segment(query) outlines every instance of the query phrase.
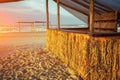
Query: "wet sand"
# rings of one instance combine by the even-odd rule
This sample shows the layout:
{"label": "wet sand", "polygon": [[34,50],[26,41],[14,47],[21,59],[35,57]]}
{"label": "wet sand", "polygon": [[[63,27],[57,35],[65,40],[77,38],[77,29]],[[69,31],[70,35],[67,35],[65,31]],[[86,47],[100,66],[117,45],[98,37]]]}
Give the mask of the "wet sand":
{"label": "wet sand", "polygon": [[40,33],[10,33],[0,34],[0,80],[4,80],[2,79],[9,80],[81,80],[80,76],[78,76],[76,72],[75,72],[70,68],[68,67],[55,56],[51,53],[45,50],[44,48],[46,44],[46,34],[42,32]]}

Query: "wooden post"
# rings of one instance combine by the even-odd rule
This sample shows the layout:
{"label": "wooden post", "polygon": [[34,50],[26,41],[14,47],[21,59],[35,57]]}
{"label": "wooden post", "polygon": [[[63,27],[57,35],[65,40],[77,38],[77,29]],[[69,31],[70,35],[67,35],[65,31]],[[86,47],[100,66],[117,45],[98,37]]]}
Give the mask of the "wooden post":
{"label": "wooden post", "polygon": [[18,24],[18,28],[19,30],[17,31],[21,32],[20,31],[21,26],[19,22]]}
{"label": "wooden post", "polygon": [[33,32],[35,32],[36,31],[35,22],[33,22]]}
{"label": "wooden post", "polygon": [[90,31],[90,15],[88,15],[88,28]]}
{"label": "wooden post", "polygon": [[32,22],[31,25],[31,32],[35,32],[35,22]]}
{"label": "wooden post", "polygon": [[33,30],[33,23],[31,23],[31,33]]}
{"label": "wooden post", "polygon": [[57,13],[58,25],[58,30],[60,30],[60,4],[59,0],[57,0]]}
{"label": "wooden post", "polygon": [[116,25],[114,29],[115,29],[115,32],[119,31],[118,30],[118,24],[117,26],[118,20],[118,11],[115,11],[115,16],[116,22],[115,20]]}
{"label": "wooden post", "polygon": [[46,21],[47,29],[49,29],[49,11],[48,0],[46,0]]}
{"label": "wooden post", "polygon": [[94,0],[90,0],[90,4],[89,15],[89,20],[90,18],[89,22],[90,20],[89,24],[90,34],[92,35],[94,32]]}

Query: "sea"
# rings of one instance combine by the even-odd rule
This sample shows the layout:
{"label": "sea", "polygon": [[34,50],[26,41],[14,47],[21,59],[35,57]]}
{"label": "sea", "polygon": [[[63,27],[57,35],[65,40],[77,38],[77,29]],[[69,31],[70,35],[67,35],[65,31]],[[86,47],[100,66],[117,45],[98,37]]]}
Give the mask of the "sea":
{"label": "sea", "polygon": [[[46,30],[46,25],[43,26],[37,25],[33,28],[32,26],[28,25],[22,25],[20,28],[20,32],[45,32]],[[19,32],[19,27],[17,26],[10,26],[12,27],[8,26],[0,26],[0,33],[4,33],[13,32]],[[59,27],[64,28],[87,28],[88,26],[84,24],[79,24],[81,25],[62,25]],[[50,25],[49,28],[50,28],[53,29],[51,28],[56,29],[57,27],[57,25]],[[118,32],[120,32],[120,27],[118,27]]]}

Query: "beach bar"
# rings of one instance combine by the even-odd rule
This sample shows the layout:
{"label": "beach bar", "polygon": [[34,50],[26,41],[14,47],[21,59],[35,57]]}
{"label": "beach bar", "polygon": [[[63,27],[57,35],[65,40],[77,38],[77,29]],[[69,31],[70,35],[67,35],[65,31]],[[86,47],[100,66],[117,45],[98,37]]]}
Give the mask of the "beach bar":
{"label": "beach bar", "polygon": [[[48,0],[46,0],[46,10],[47,30],[47,49],[50,51],[59,58],[67,65],[77,71],[79,75],[84,79],[82,80],[119,80],[120,78],[120,34],[119,30],[120,24],[120,11],[119,13],[120,7],[120,1],[118,0],[52,0],[56,2],[57,6],[57,14],[58,28],[54,29],[50,28],[49,25],[49,9],[48,5],[49,5]],[[60,28],[60,6],[81,20],[88,24],[88,28]]]}
{"label": "beach bar", "polygon": [[38,23],[42,24],[42,26],[45,26],[46,22],[47,21],[19,21],[18,23],[17,21],[18,27],[18,31],[21,32],[21,26],[22,28],[21,24],[31,24],[31,32],[35,32],[36,30],[35,24]]}

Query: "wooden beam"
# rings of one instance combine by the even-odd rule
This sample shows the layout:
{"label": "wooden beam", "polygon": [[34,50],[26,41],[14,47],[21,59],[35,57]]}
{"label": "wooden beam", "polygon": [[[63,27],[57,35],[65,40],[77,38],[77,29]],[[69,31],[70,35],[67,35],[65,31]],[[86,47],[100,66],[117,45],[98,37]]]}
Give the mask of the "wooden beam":
{"label": "wooden beam", "polygon": [[94,32],[94,0],[90,0],[90,7],[89,14],[90,12],[89,16],[90,14],[89,20],[90,18],[89,22],[90,21],[89,25],[90,27],[89,26],[91,36]]}
{"label": "wooden beam", "polygon": [[[80,2],[81,1],[75,0],[70,0],[82,6],[87,9],[89,9],[89,6],[85,4]],[[94,10],[99,14],[101,14],[99,10]]]}
{"label": "wooden beam", "polygon": [[[90,15],[81,10],[75,8],[65,3],[61,2],[59,2],[60,4],[64,6],[74,10],[87,16]],[[57,1],[55,0],[54,0],[55,2]]]}
{"label": "wooden beam", "polygon": [[70,0],[72,1],[88,9],[89,9],[89,6],[84,4],[84,3],[79,2],[81,1],[75,0]]}
{"label": "wooden beam", "polygon": [[120,32],[110,32],[112,33],[105,32],[107,33],[103,32],[99,33],[101,32],[95,32],[93,35],[93,36],[98,37],[104,37],[108,36],[106,37],[116,36],[120,36]]}
{"label": "wooden beam", "polygon": [[19,23],[29,23],[30,24],[35,22],[16,22]]}
{"label": "wooden beam", "polygon": [[105,8],[110,11],[113,11],[113,9],[107,6],[100,3],[96,1],[94,1],[95,3],[96,4]]}
{"label": "wooden beam", "polygon": [[47,8],[49,8],[48,4],[48,0],[46,0],[46,21],[47,29],[49,29],[49,9]]}
{"label": "wooden beam", "polygon": [[19,23],[48,23],[45,21],[18,21],[20,22],[16,22]]}
{"label": "wooden beam", "polygon": [[0,3],[6,3],[13,2],[24,1],[22,0],[0,0]]}
{"label": "wooden beam", "polygon": [[58,30],[60,30],[60,4],[59,0],[57,0],[57,13],[58,25]]}
{"label": "wooden beam", "polygon": [[[105,6],[105,5],[98,3],[97,1],[94,1],[95,4],[99,5],[99,6],[94,5],[96,8],[100,9],[106,12],[109,12],[113,10],[107,6]],[[87,1],[87,0],[82,0],[88,4],[90,4],[90,2]],[[101,6],[101,7],[100,7]]]}

